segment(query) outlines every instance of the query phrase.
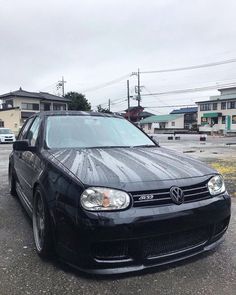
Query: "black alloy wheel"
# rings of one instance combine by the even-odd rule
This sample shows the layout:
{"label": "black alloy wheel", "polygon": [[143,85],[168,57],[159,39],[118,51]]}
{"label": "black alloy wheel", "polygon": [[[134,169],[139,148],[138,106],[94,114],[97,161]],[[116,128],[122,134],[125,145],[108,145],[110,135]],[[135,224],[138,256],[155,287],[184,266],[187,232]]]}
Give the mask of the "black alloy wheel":
{"label": "black alloy wheel", "polygon": [[33,207],[33,228],[34,240],[36,248],[37,253],[43,258],[48,258],[52,255],[53,241],[51,231],[51,227],[50,218],[46,202],[41,191],[39,187],[37,187],[34,194]]}

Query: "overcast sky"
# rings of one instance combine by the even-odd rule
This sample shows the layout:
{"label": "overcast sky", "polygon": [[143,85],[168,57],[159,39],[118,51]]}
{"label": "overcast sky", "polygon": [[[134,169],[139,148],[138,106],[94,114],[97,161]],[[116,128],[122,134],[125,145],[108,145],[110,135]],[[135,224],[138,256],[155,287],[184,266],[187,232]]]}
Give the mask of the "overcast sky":
{"label": "overcast sky", "polygon": [[[55,84],[63,75],[67,82],[65,87],[67,91],[83,91],[93,107],[110,99],[119,102],[126,99],[126,77],[118,83],[92,91],[85,90],[133,72],[139,67],[141,71],[155,70],[201,64],[236,58],[236,0],[220,0],[142,0],[124,0],[42,0],[38,1],[26,0],[0,0],[0,94],[18,89],[21,85],[23,89],[30,91],[46,91],[54,93],[56,89]],[[157,92],[214,85],[236,81],[236,62],[227,65],[195,70],[169,73],[141,75],[141,85],[145,86],[143,94]],[[215,94],[215,91],[186,94],[166,95],[155,97],[143,97],[141,105],[152,107],[148,111],[155,113],[167,113],[171,108],[153,108],[157,106],[180,104],[191,104],[195,101],[207,99],[210,94]],[[120,111],[126,109],[127,101],[121,103],[112,104],[112,111]],[[133,75],[130,79],[132,96],[137,79]],[[132,105],[138,104],[133,100]]]}

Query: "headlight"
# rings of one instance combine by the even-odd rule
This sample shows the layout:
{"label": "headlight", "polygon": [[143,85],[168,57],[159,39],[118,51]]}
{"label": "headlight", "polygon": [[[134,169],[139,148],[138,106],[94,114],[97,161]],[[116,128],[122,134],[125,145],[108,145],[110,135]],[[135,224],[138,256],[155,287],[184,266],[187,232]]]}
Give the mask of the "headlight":
{"label": "headlight", "polygon": [[221,175],[217,175],[213,177],[209,180],[208,185],[208,187],[210,194],[214,196],[219,194],[225,192],[225,186],[223,178]]}
{"label": "headlight", "polygon": [[84,209],[92,211],[111,210],[119,210],[124,209],[128,207],[130,203],[130,198],[128,194],[126,192],[114,189],[105,188],[93,187],[92,187],[87,189],[82,193],[81,198],[81,204]]}

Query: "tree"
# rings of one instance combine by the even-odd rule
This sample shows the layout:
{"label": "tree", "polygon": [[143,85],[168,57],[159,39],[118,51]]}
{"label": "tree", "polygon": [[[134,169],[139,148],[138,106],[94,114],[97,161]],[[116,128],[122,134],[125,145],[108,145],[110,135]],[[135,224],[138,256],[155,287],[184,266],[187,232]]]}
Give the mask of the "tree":
{"label": "tree", "polygon": [[76,92],[68,92],[65,96],[65,98],[69,99],[68,108],[70,110],[88,111],[92,110],[91,109],[91,105],[83,94]]}
{"label": "tree", "polygon": [[107,113],[112,114],[112,112],[108,110],[110,109],[106,108],[102,108],[101,105],[98,105],[97,107],[97,111],[103,113]]}

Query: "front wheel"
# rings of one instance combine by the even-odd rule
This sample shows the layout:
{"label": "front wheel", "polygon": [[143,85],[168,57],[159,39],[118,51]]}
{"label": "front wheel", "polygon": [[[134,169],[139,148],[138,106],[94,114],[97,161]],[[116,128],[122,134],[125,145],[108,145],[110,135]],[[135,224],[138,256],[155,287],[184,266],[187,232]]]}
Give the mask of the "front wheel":
{"label": "front wheel", "polygon": [[49,213],[45,199],[39,187],[37,187],[35,193],[34,192],[33,209],[33,228],[34,240],[36,248],[37,253],[43,258],[47,258],[51,257],[52,253],[53,245],[53,241],[51,231],[51,225]]}

